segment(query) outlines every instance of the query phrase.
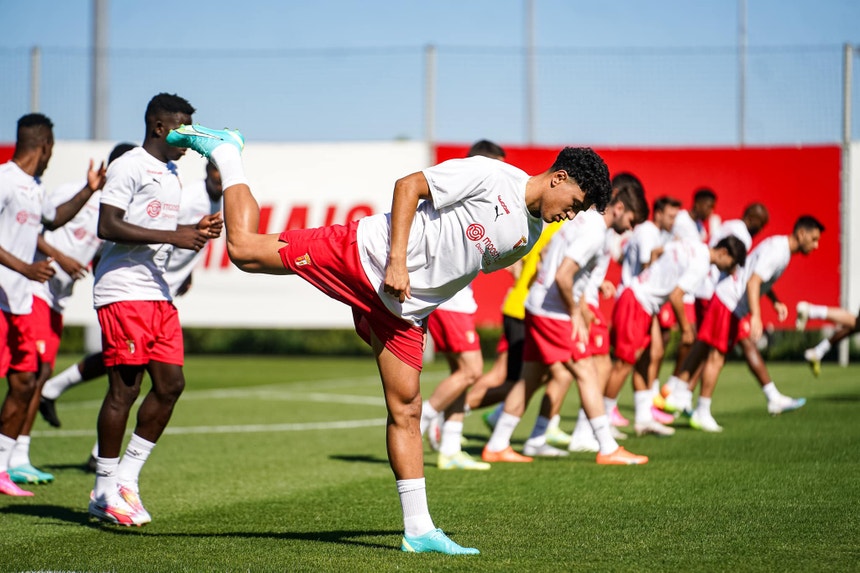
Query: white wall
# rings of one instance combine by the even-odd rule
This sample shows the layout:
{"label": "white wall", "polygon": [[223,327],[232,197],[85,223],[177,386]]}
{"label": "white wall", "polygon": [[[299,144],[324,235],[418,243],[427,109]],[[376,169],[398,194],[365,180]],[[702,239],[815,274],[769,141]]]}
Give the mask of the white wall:
{"label": "white wall", "polygon": [[[415,142],[386,142],[379,143],[283,144],[248,144],[243,154],[245,169],[255,196],[262,207],[273,209],[268,232],[282,231],[290,213],[306,207],[308,227],[322,226],[329,216],[334,223],[346,223],[349,211],[358,205],[367,205],[375,212],[388,212],[395,179],[426,167],[432,161],[427,144]],[[230,264],[221,267],[225,246],[223,237],[210,243],[208,257],[194,270],[192,291],[176,300],[182,323],[189,326],[260,327],[352,327],[351,313],[346,306],[331,300],[298,277],[253,275],[243,273]],[[114,144],[101,142],[58,142],[43,181],[49,191],[61,183],[83,179],[89,158],[106,158]],[[65,316],[67,324],[96,324],[96,316],[92,306],[92,277],[87,277],[77,285]],[[184,182],[205,177],[205,161],[194,152],[189,152],[178,164]]]}

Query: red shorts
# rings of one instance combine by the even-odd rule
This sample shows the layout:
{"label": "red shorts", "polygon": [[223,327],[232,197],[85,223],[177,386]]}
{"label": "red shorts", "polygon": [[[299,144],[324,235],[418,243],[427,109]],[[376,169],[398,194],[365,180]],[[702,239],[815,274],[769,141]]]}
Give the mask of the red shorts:
{"label": "red shorts", "polygon": [[102,344],[105,366],[110,367],[121,365],[144,365],[153,361],[182,366],[184,361],[184,346],[183,335],[176,308],[169,301],[121,301],[108,304],[97,309],[97,313],[102,332]]}
{"label": "red shorts", "polygon": [[[670,302],[666,302],[661,307],[659,312],[658,319],[661,329],[667,330],[677,325],[677,318]],[[684,311],[688,321],[692,325],[700,324],[697,320],[695,303],[690,303],[684,302]]]}
{"label": "red shorts", "polygon": [[698,333],[697,338],[725,354],[740,340],[748,338],[750,334],[749,314],[739,319],[718,298],[714,297],[703,320],[701,327]]}
{"label": "red shorts", "polygon": [[346,225],[334,225],[326,227],[285,231],[279,238],[285,245],[279,252],[284,266],[330,297],[346,304],[352,308],[356,331],[369,345],[371,330],[385,347],[407,365],[421,371],[424,345],[424,330],[394,315],[382,302],[378,293],[368,280],[360,261],[356,237],[358,222],[354,221]]}
{"label": "red shorts", "polygon": [[503,331],[497,343],[496,352],[498,356],[503,353],[508,352],[509,348],[509,344],[507,339]]}
{"label": "red shorts", "polygon": [[38,369],[38,358],[36,350],[36,341],[31,314],[23,315],[14,314],[3,311],[0,320],[0,343],[4,344],[0,352],[0,376],[5,377],[10,369],[20,372],[31,372],[36,373]]}
{"label": "red shorts", "polygon": [[31,314],[36,345],[36,349],[41,362],[49,364],[53,370],[63,330],[63,315],[49,307],[48,303],[39,297],[33,296],[33,309]]}
{"label": "red shorts", "polygon": [[474,314],[435,309],[429,316],[427,324],[429,333],[432,337],[437,351],[448,353],[460,353],[470,351],[480,350],[480,340],[475,329]]}
{"label": "red shorts", "polygon": [[589,308],[594,315],[594,319],[589,328],[589,353],[594,356],[599,355],[609,355],[610,341],[608,324],[602,312],[598,306],[589,304]]}
{"label": "red shorts", "polygon": [[702,323],[713,298],[707,299],[697,298],[695,302],[695,312],[696,324],[697,328],[701,327]]}
{"label": "red shorts", "polygon": [[[534,315],[526,310],[525,321],[526,334],[523,351],[523,362],[538,362],[547,365],[570,360],[573,354],[572,323],[567,320]],[[587,352],[587,346],[580,343],[582,352]]]}
{"label": "red shorts", "polygon": [[613,312],[611,337],[615,358],[630,364],[635,364],[638,353],[649,345],[652,316],[646,311],[635,297],[632,289],[625,289],[613,308]]}

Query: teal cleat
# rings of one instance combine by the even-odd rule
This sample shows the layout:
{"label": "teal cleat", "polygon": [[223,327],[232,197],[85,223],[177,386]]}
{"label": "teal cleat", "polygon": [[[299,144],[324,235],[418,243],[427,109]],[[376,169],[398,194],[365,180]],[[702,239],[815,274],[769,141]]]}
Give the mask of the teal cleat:
{"label": "teal cleat", "polygon": [[462,547],[446,536],[442,530],[438,528],[420,536],[414,536],[404,535],[402,541],[401,550],[405,552],[424,553],[430,552],[451,555],[476,555],[480,553],[478,549]]}
{"label": "teal cleat", "polygon": [[768,411],[770,415],[775,416],[784,413],[793,411],[803,407],[806,403],[806,398],[793,398],[786,396],[780,396],[777,400],[768,401]]}
{"label": "teal cleat", "polygon": [[546,442],[551,446],[565,449],[569,447],[571,440],[571,436],[562,430],[558,426],[554,426],[546,429]]}
{"label": "teal cleat", "polygon": [[8,473],[12,482],[19,484],[32,484],[49,483],[54,481],[54,476],[49,473],[41,471],[30,464],[19,466],[13,468],[9,468]]}
{"label": "teal cleat", "polygon": [[221,130],[210,129],[198,124],[192,125],[182,125],[178,128],[170,131],[166,138],[166,142],[174,147],[189,148],[208,159],[215,148],[226,143],[233,145],[241,152],[244,147],[244,138],[238,130],[231,130],[227,129]]}

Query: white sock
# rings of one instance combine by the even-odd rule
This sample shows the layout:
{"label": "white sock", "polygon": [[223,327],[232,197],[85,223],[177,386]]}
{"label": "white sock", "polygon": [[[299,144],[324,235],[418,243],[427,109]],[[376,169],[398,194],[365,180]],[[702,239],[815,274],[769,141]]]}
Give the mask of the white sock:
{"label": "white sock", "polygon": [[661,384],[659,378],[652,381],[651,385],[649,389],[651,392],[653,399],[660,395],[661,391]]}
{"label": "white sock", "polygon": [[427,504],[425,478],[398,480],[396,482],[402,508],[405,534],[411,536],[419,536],[427,533],[435,529]]}
{"label": "white sock", "polygon": [[808,315],[810,319],[827,319],[827,306],[823,305],[819,305],[809,304],[809,310]]}
{"label": "white sock", "polygon": [[617,398],[610,398],[605,396],[603,397],[605,414],[607,415],[611,415],[612,411],[616,408],[617,404]]}
{"label": "white sock", "polygon": [[425,400],[422,404],[420,423],[421,436],[425,435],[433,419],[437,418],[441,413],[433,408],[429,401],[430,400]]}
{"label": "white sock", "polygon": [[156,444],[142,438],[133,433],[117,470],[117,481],[128,484],[137,484],[140,472],[150,453]]}
{"label": "white sock", "polygon": [[593,429],[583,408],[580,408],[578,414],[577,421],[572,436],[592,437],[594,433]]}
{"label": "white sock", "polygon": [[831,349],[831,344],[829,339],[824,339],[817,345],[813,348],[819,360],[823,358]]}
{"label": "white sock", "polygon": [[486,448],[490,451],[496,452],[504,450],[510,446],[510,439],[521,418],[504,412],[503,411],[495,426],[495,428],[487,444]]}
{"label": "white sock", "polygon": [[496,408],[492,411],[488,417],[488,421],[489,421],[491,425],[495,426],[498,422],[501,415],[504,411],[504,401],[496,406]]}
{"label": "white sock", "polygon": [[701,415],[705,415],[708,417],[712,417],[711,410],[711,404],[712,400],[713,399],[699,396],[698,403],[695,411]]}
{"label": "white sock", "polygon": [[0,433],[0,472],[6,472],[9,468],[9,461],[16,444],[16,440]]}
{"label": "white sock", "polygon": [[98,441],[96,441],[91,451],[91,455],[93,458],[97,458],[98,456]]}
{"label": "white sock", "polygon": [[58,399],[68,388],[82,381],[82,376],[77,364],[73,364],[62,372],[46,381],[42,389],[41,396],[47,399],[54,400]]}
{"label": "white sock", "polygon": [[653,403],[653,393],[649,390],[634,391],[635,423],[640,424],[647,424],[653,421],[653,416],[651,410]]}
{"label": "white sock", "polygon": [[619,448],[618,444],[612,436],[610,428],[609,417],[605,414],[591,419],[590,424],[597,439],[600,449],[600,453],[605,454],[610,454]]}
{"label": "white sock", "polygon": [[117,471],[119,463],[119,458],[106,458],[96,457],[97,463],[96,476],[94,488],[94,494],[96,498],[112,499],[117,496]]}
{"label": "white sock", "polygon": [[546,439],[546,433],[550,420],[544,416],[539,415],[536,420],[531,433],[529,440],[535,443],[541,442],[545,443]]}
{"label": "white sock", "polygon": [[770,381],[769,383],[762,387],[762,389],[768,401],[773,401],[778,399],[782,396],[775,385],[774,381]]}
{"label": "white sock", "polygon": [[550,418],[547,428],[547,430],[553,430],[559,428],[560,424],[560,416],[561,415],[557,414]]}
{"label": "white sock", "polygon": [[672,375],[667,382],[668,385],[671,392],[676,392],[674,391],[679,390],[682,388],[687,389],[687,384],[677,376]]}
{"label": "white sock", "polygon": [[440,453],[447,456],[451,456],[455,455],[461,451],[461,438],[463,430],[463,422],[457,421],[445,421],[442,426],[440,449]]}
{"label": "white sock", "polygon": [[29,435],[22,435],[24,434],[18,436],[8,463],[10,468],[18,467],[30,464],[29,451],[31,439]]}
{"label": "white sock", "polygon": [[237,147],[231,144],[225,143],[215,148],[210,154],[210,158],[220,171],[222,180],[222,186],[225,190],[231,186],[239,184],[249,185],[244,171],[241,154]]}

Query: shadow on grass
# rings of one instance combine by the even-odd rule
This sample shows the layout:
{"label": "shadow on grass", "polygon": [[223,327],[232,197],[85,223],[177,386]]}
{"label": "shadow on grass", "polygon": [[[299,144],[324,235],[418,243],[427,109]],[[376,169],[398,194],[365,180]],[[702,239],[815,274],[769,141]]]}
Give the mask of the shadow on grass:
{"label": "shadow on grass", "polygon": [[834,403],[851,402],[856,402],[860,401],[860,395],[827,395],[829,396],[815,397],[814,401],[830,402]]}
{"label": "shadow on grass", "polygon": [[388,459],[369,455],[332,455],[328,457],[333,460],[349,462],[371,463],[388,465]]}
{"label": "shadow on grass", "polygon": [[382,543],[370,541],[363,541],[359,538],[389,537],[403,535],[401,530],[345,530],[300,532],[286,531],[272,531],[268,532],[250,531],[220,532],[165,532],[153,531],[145,527],[126,527],[107,524],[91,519],[87,511],[58,506],[40,505],[24,505],[0,508],[0,514],[13,514],[30,517],[53,519],[65,522],[69,525],[83,525],[110,534],[122,536],[128,535],[158,538],[224,538],[288,540],[320,542],[400,551],[399,546],[394,546],[390,543]]}

